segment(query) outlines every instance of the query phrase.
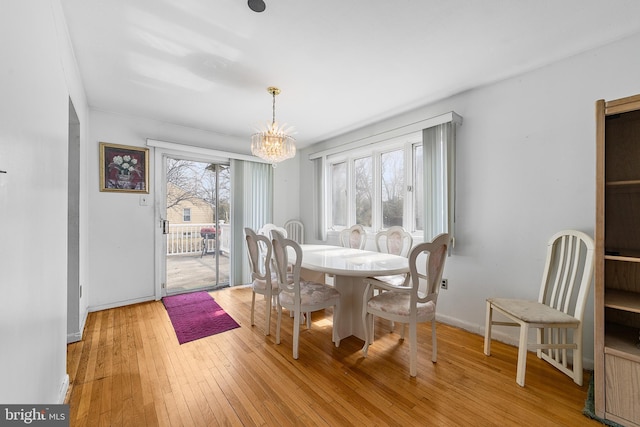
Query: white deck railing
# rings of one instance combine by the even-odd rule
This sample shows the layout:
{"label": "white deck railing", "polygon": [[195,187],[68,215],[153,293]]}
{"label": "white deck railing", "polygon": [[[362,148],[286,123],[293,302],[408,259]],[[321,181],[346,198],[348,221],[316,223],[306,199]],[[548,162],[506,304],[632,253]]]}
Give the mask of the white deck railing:
{"label": "white deck railing", "polygon": [[[204,238],[201,233],[201,229],[214,227],[214,223],[203,223],[201,224],[170,224],[169,228],[169,232],[166,236],[167,255],[198,254],[203,254],[203,246],[207,254],[215,250],[216,239],[210,238]],[[220,234],[217,238],[220,246],[220,252],[228,254],[229,250],[230,224],[223,224],[219,226]]]}

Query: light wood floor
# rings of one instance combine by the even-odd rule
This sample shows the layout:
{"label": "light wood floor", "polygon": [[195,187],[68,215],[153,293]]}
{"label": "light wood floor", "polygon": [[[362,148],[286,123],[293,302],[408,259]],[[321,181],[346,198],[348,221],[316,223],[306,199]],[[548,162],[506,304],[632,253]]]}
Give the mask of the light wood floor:
{"label": "light wood floor", "polygon": [[263,335],[264,307],[262,298],[256,312],[256,325],[252,328],[249,321],[251,293],[250,288],[228,288],[210,293],[217,301],[242,327],[180,346],[162,302],[151,302],[91,313],[88,318],[83,341],[68,345],[68,371],[71,381],[69,397],[71,426],[218,426],[278,426],[301,425],[341,426],[352,425],[442,426],[493,425],[579,426],[601,425],[582,415],[590,374],[585,372],[585,386],[579,387],[569,378],[530,354],[525,389],[515,383],[517,348],[494,342],[491,357],[483,356],[483,337],[438,323],[438,363],[431,363],[430,326],[426,323],[419,328],[418,377],[410,378],[408,374],[408,346],[381,320],[376,325],[376,339],[365,360],[361,354],[362,341],[354,337],[343,340],[337,349],[331,342],[331,312],[314,312],[312,329],[301,328],[300,359],[292,359],[292,319],[284,315],[282,344],[275,345],[275,315],[272,319],[272,336]]}

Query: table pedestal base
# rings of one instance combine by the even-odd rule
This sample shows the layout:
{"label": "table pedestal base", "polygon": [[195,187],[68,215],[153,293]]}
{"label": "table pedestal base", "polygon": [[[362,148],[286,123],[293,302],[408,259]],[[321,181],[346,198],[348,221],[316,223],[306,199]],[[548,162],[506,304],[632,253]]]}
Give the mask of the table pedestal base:
{"label": "table pedestal base", "polygon": [[[342,276],[337,275],[332,276],[334,287],[341,293],[338,331],[338,335],[341,340],[350,336],[354,336],[364,341],[365,337],[364,326],[362,320],[362,313],[364,285],[362,277]],[[301,271],[301,277],[307,280],[313,281],[321,283],[325,283],[325,274],[303,268]]]}

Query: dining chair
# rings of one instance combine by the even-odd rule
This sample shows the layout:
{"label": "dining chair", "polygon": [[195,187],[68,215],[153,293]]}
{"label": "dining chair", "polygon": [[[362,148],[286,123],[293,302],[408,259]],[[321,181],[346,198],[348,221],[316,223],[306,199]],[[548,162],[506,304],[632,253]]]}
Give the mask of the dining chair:
{"label": "dining chair", "polygon": [[[413,245],[413,238],[410,233],[400,226],[392,226],[385,230],[379,231],[375,237],[375,241],[378,252],[387,253],[405,257],[408,257],[410,251]],[[374,288],[374,293],[383,291],[382,287],[376,286],[376,282],[384,282],[384,284],[391,286],[406,286],[410,277],[410,273],[385,276],[377,276],[372,278],[371,281]],[[401,331],[401,337],[404,338],[405,329],[403,324]],[[393,320],[391,326],[392,331],[395,326]]]}
{"label": "dining chair", "polygon": [[[413,245],[413,238],[410,233],[400,226],[393,226],[385,230],[379,231],[375,237],[375,241],[378,252],[387,253],[407,257]],[[407,281],[410,276],[407,272],[407,274],[403,274],[387,276],[378,276],[373,279],[384,282],[389,285],[394,286],[401,286]]]}
{"label": "dining chair", "polygon": [[270,335],[270,325],[272,302],[273,297],[277,297],[278,282],[274,272],[272,272],[270,259],[272,255],[272,243],[266,236],[258,234],[249,227],[244,229],[251,271],[252,286],[251,319],[251,325],[254,326],[255,299],[257,294],[263,295],[266,301],[265,316],[265,335]]}
{"label": "dining chair", "polygon": [[[572,378],[577,385],[583,385],[583,367],[582,340],[584,312],[592,279],[594,266],[594,243],[591,237],[582,232],[573,230],[563,230],[553,235],[548,241],[546,259],[542,280],[537,301],[521,299],[488,298],[486,304],[486,319],[484,345],[484,352],[488,357],[491,353],[491,337],[493,325],[520,327],[516,381],[521,386],[525,385],[527,349],[536,349],[538,358],[542,359]],[[537,332],[536,344],[528,343],[528,328],[535,328]],[[495,311],[506,317],[508,321],[497,321],[492,317]],[[570,367],[567,349],[572,351],[572,364]]]}
{"label": "dining chair", "polygon": [[258,234],[264,235],[265,236],[271,240],[273,239],[272,235],[272,231],[274,230],[278,231],[286,237],[284,238],[288,237],[287,232],[287,230],[283,227],[281,227],[271,223],[266,223],[258,230]]}
{"label": "dining chair", "polygon": [[[299,337],[302,314],[333,307],[333,325],[332,340],[338,348],[340,341],[337,327],[339,323],[340,293],[334,288],[326,284],[302,280],[300,276],[303,255],[300,245],[291,239],[287,239],[279,232],[275,230],[272,244],[276,262],[276,268],[279,290],[277,307],[278,313],[276,335],[276,343],[280,344],[282,312],[283,307],[293,312],[293,358],[298,360]],[[295,261],[289,263],[289,249],[295,254]],[[288,265],[292,265],[291,274],[288,279]],[[309,320],[307,326],[311,325]]]}
{"label": "dining chair", "polygon": [[299,244],[304,244],[304,225],[300,220],[292,219],[285,222],[284,227],[286,231],[286,236],[291,239],[295,241]]}
{"label": "dining chair", "polygon": [[410,251],[409,256],[410,279],[406,286],[391,286],[378,281],[375,285],[380,287],[386,291],[373,296],[373,280],[365,279],[364,303],[362,316],[365,332],[365,342],[362,350],[365,358],[368,354],[368,349],[373,340],[374,329],[373,324],[374,316],[409,325],[410,359],[409,373],[414,378],[417,374],[417,324],[431,321],[432,349],[432,362],[437,362],[436,309],[439,289],[447,254],[447,250],[449,243],[449,235],[445,233],[439,235],[430,242],[418,244]]}
{"label": "dining chair", "polygon": [[341,246],[349,248],[364,249],[366,242],[367,237],[366,232],[363,226],[358,224],[356,224],[348,228],[346,228],[341,231],[339,237]]}

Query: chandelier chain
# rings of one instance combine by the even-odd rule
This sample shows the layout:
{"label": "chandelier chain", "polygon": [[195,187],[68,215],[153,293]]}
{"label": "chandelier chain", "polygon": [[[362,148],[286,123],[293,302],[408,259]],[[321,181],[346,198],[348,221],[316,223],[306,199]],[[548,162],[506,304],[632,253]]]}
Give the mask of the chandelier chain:
{"label": "chandelier chain", "polygon": [[273,114],[272,117],[272,126],[275,122],[275,102],[276,92],[274,91],[272,91],[272,98],[273,96],[272,107]]}

